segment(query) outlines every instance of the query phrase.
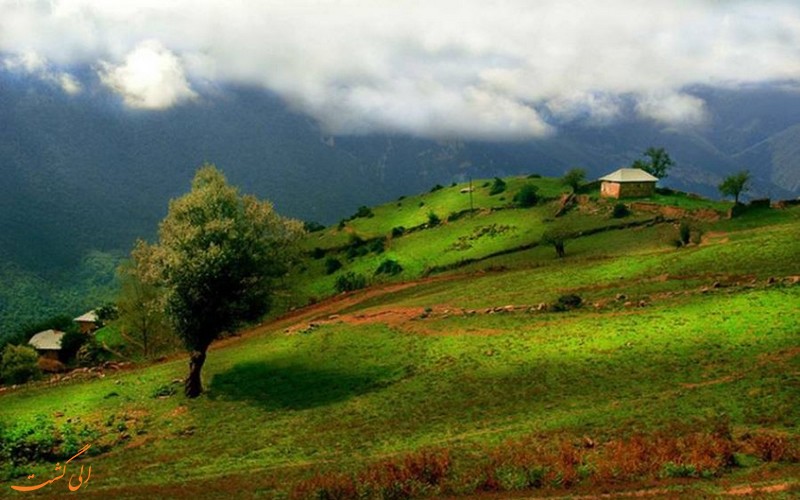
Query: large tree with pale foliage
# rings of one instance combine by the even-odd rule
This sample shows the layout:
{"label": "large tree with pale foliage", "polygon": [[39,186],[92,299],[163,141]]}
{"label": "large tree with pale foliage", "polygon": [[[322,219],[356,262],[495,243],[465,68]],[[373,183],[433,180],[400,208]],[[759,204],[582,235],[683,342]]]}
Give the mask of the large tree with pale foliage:
{"label": "large tree with pale foliage", "polygon": [[262,202],[251,196],[241,196],[236,188],[229,185],[221,172],[212,165],[204,165],[197,172],[189,193],[170,202],[168,213],[159,228],[159,241],[154,245],[137,245],[138,259],[150,263],[145,279],[163,290],[165,310],[174,330],[190,353],[189,373],[185,383],[186,397],[194,398],[203,392],[201,372],[209,345],[224,332],[229,331],[245,322],[257,320],[268,311],[276,279],[286,273],[293,254],[294,242],[303,231],[301,223],[278,215],[269,202]]}

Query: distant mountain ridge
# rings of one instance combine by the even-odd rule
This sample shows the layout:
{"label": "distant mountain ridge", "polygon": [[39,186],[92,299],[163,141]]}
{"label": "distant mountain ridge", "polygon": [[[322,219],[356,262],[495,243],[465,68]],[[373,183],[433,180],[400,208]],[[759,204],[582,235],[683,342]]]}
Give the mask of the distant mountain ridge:
{"label": "distant mountain ridge", "polygon": [[[726,174],[748,167],[754,175],[752,197],[788,198],[800,195],[800,92],[778,88],[731,90],[697,89],[694,93],[706,100],[710,121],[704,128],[665,127],[649,122],[623,120],[605,127],[563,123],[552,138],[519,142],[440,141],[404,136],[327,137],[313,120],[288,108],[281,100],[262,91],[245,88],[222,89],[216,97],[160,112],[128,111],[110,94],[94,88],[72,98],[45,84],[0,71],[0,263],[45,280],[61,280],[80,265],[90,252],[127,253],[136,237],[153,238],[170,199],[187,190],[195,168],[205,161],[216,163],[242,191],[272,200],[280,213],[329,224],[349,215],[360,205],[371,205],[457,180],[535,172],[556,176],[575,166],[585,167],[592,178],[633,162],[650,145],[665,147],[677,163],[663,184],[715,197],[717,185]],[[0,299],[0,309],[13,307]]]}

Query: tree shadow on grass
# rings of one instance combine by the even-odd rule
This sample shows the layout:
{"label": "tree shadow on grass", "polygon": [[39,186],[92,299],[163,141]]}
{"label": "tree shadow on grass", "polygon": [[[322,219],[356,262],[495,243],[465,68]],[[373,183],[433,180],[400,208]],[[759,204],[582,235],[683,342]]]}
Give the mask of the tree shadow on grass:
{"label": "tree shadow on grass", "polygon": [[387,387],[395,381],[392,370],[388,368],[374,367],[354,372],[341,369],[330,369],[298,364],[252,362],[239,364],[227,371],[213,376],[208,393],[210,399],[245,401],[255,404],[267,410],[292,409],[299,410],[322,406],[341,401]]}

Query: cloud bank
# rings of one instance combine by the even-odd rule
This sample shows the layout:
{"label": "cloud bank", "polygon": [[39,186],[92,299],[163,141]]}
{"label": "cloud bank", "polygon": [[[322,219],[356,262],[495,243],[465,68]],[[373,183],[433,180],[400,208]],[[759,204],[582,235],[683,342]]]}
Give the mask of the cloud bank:
{"label": "cloud bank", "polygon": [[229,84],[255,85],[280,95],[294,107],[314,117],[329,134],[364,134],[389,131],[436,138],[521,139],[549,135],[561,124],[578,121],[599,125],[621,119],[641,118],[665,124],[688,126],[701,124],[707,119],[704,102],[687,90],[696,85],[725,86],[800,81],[800,4],[795,0],[649,0],[538,0],[479,0],[293,0],[116,0],[110,3],[97,0],[0,0],[0,53],[5,54],[5,68],[30,73],[52,82],[66,78],[59,86],[76,92],[93,82],[79,82],[61,69],[84,65],[95,69],[98,82],[120,95],[127,106],[159,110],[204,96],[201,90]]}

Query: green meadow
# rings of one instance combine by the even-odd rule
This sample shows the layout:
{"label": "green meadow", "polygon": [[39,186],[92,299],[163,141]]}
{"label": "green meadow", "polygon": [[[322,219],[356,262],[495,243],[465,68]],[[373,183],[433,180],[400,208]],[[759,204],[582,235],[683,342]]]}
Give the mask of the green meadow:
{"label": "green meadow", "polygon": [[[259,496],[270,498],[394,498],[493,494],[521,490],[546,495],[587,494],[628,489],[660,489],[669,494],[716,495],[737,484],[777,486],[777,494],[796,494],[800,447],[800,208],[753,210],[732,221],[690,222],[699,241],[677,248],[678,222],[635,212],[622,219],[611,218],[612,203],[594,200],[554,219],[560,187],[555,179],[507,179],[507,191],[490,197],[482,181],[473,181],[476,212],[447,221],[447,215],[465,209],[461,184],[373,208],[373,214],[308,235],[302,246],[308,254],[288,277],[276,312],[263,323],[213,345],[203,372],[206,393],[195,401],[184,398],[180,381],[188,368],[184,354],[56,384],[41,382],[0,393],[0,431],[35,446],[42,433],[93,444],[89,454],[76,462],[93,466],[91,481],[80,493],[90,497]],[[646,471],[613,456],[614,446],[640,439],[678,450]],[[43,454],[40,459],[2,465],[0,488],[26,483],[28,473],[47,478],[59,457]],[[527,181],[536,184],[545,200],[528,210],[509,206],[515,192]],[[563,260],[539,239],[554,224],[571,228]],[[339,295],[333,287],[338,275],[356,272],[368,278],[368,288]],[[346,256],[354,234],[366,240],[387,235],[382,251]],[[446,466],[412,476],[412,458],[429,456],[446,457]],[[424,226],[430,209],[442,218],[441,224],[391,237],[392,228]],[[398,261],[404,270],[393,277],[373,273],[386,258]],[[26,495],[63,495],[67,490],[63,481]],[[560,296],[579,295],[581,305],[557,311]],[[340,260],[343,268],[326,275],[324,261],[331,256]],[[718,203],[694,200],[689,208],[725,208]],[[711,441],[729,447],[706,451]],[[317,246],[326,252],[317,259],[310,254]],[[567,450],[582,457],[568,463]],[[554,448],[561,458],[545,459]]]}

